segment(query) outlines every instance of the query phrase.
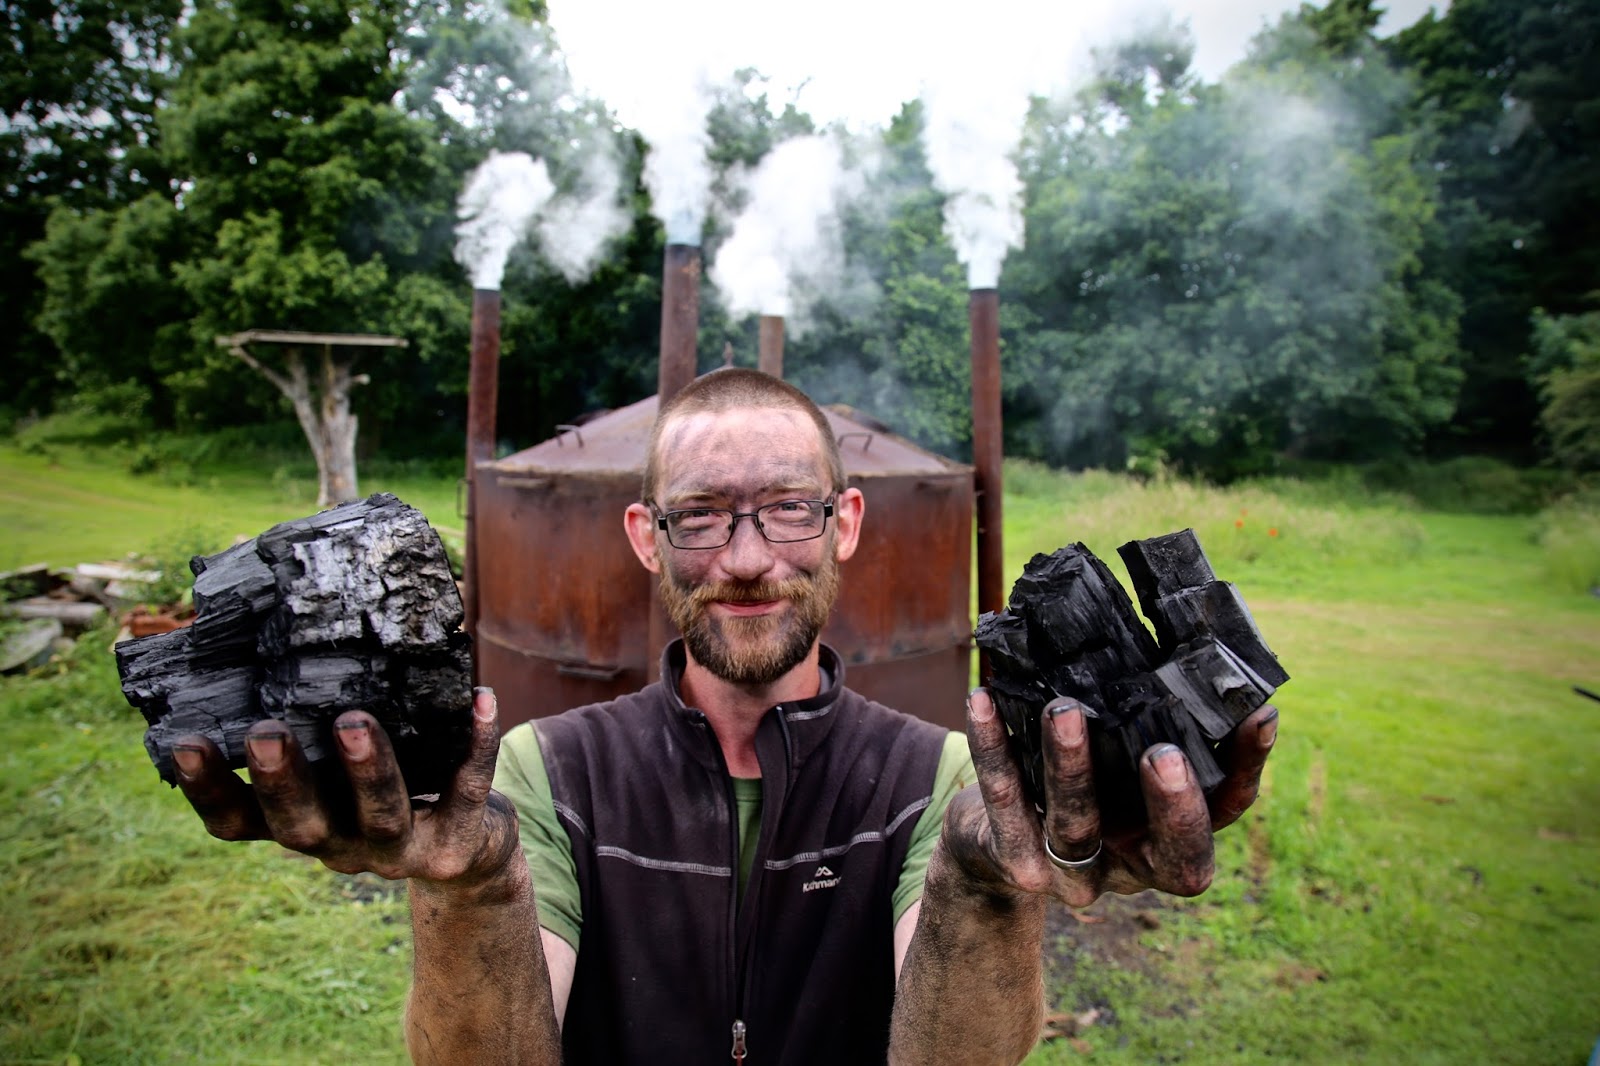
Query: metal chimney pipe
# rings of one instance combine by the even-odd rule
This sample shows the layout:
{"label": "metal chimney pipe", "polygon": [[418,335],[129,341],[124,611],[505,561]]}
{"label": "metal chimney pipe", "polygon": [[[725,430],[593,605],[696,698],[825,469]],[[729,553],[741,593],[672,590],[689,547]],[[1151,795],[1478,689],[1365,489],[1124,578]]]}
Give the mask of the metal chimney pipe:
{"label": "metal chimney pipe", "polygon": [[783,316],[773,315],[761,315],[758,322],[759,326],[758,369],[775,377],[783,378],[784,331],[785,325]]}
{"label": "metal chimney pipe", "polygon": [[664,407],[673,396],[695,378],[697,366],[697,343],[701,249],[696,245],[669,243],[665,248],[662,287],[662,308],[658,389],[659,404]]}
{"label": "metal chimney pipe", "polygon": [[[1001,611],[1005,602],[1003,545],[1002,540],[1002,428],[998,314],[999,300],[997,288],[971,289],[969,300],[971,347],[973,422],[973,456],[975,472],[978,576],[978,607],[981,612]],[[980,660],[980,678],[988,675],[988,662]]]}
{"label": "metal chimney pipe", "polygon": [[465,629],[475,636],[479,601],[475,538],[476,470],[478,464],[494,460],[500,344],[501,295],[498,290],[474,289],[471,324],[471,350],[468,387],[465,526],[463,573]]}

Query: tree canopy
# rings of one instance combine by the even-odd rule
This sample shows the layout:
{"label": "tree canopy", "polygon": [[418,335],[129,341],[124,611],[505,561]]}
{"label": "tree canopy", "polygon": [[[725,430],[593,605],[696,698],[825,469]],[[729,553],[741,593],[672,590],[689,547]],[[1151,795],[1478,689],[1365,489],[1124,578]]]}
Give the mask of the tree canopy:
{"label": "tree canopy", "polygon": [[[1270,470],[1287,457],[1347,460],[1479,450],[1582,467],[1593,463],[1592,334],[1600,272],[1595,145],[1600,133],[1600,1],[1463,0],[1384,40],[1373,0],[1336,0],[1294,11],[1260,33],[1244,60],[1214,84],[1195,74],[1187,29],[1163,24],[1097,54],[1093,77],[1071,97],[1034,100],[1015,156],[1024,189],[1025,246],[1006,261],[1001,283],[1007,451],[1070,466],[1168,463],[1219,478]],[[283,400],[211,343],[214,336],[256,328],[395,334],[411,342],[404,351],[371,356],[372,385],[358,396],[366,447],[448,453],[461,447],[470,285],[452,255],[457,193],[489,151],[525,150],[546,160],[559,190],[582,189],[599,157],[620,169],[627,225],[581,282],[543,255],[519,250],[504,279],[501,435],[526,445],[587,409],[631,402],[653,389],[662,238],[639,175],[648,146],[603,105],[573,92],[536,3],[501,11],[459,0],[242,0],[100,6],[75,2],[5,7],[14,47],[0,62],[7,286],[22,320],[5,341],[3,411],[13,418],[74,400],[179,429],[286,417]],[[841,275],[795,321],[785,361],[792,377],[824,402],[846,401],[935,449],[962,456],[969,440],[965,275],[942,228],[943,202],[923,151],[924,107],[913,101],[885,129],[848,136],[845,152],[871,174],[841,208]],[[742,175],[785,139],[818,130],[810,115],[767,99],[756,71],[718,92],[707,120],[718,204],[706,234],[708,262],[726,238]],[[709,284],[702,302],[701,366],[717,365],[725,343],[753,365],[755,322],[734,320]]]}

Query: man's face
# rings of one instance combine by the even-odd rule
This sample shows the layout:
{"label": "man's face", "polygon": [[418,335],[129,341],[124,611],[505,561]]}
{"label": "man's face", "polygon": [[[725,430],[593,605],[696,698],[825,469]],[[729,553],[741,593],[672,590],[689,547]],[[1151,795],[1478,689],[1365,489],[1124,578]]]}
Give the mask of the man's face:
{"label": "man's face", "polygon": [[[729,544],[714,550],[675,549],[661,539],[661,599],[694,660],[723,681],[762,687],[776,681],[807,657],[828,618],[839,591],[839,566],[834,554],[835,523],[821,537],[805,542],[773,544],[765,540],[751,518],[740,519]],[[832,494],[816,429],[802,413],[780,409],[758,409],[711,415],[702,413],[676,420],[662,437],[662,476],[656,504],[662,512],[699,506],[746,512],[786,499],[825,499]]]}

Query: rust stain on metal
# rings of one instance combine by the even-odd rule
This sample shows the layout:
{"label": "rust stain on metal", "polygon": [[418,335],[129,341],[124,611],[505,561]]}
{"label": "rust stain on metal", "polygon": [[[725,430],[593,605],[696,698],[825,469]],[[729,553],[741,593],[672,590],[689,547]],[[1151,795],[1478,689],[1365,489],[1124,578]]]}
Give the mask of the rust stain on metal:
{"label": "rust stain on metal", "polygon": [[658,394],[665,402],[690,383],[696,375],[697,359],[696,355],[701,264],[701,250],[697,245],[667,244],[664,253]]}
{"label": "rust stain on metal", "polygon": [[758,369],[775,377],[783,378],[783,367],[785,332],[785,322],[783,316],[761,315],[758,321]]}
{"label": "rust stain on metal", "polygon": [[[973,411],[973,449],[977,524],[978,582],[978,608],[980,612],[997,612],[1004,607],[1005,596],[1002,530],[1002,486],[1001,385],[998,318],[999,297],[996,289],[975,289],[970,292],[969,309]],[[988,676],[985,663],[979,673]]]}
{"label": "rust stain on metal", "polygon": [[498,365],[500,345],[501,296],[498,290],[477,289],[473,293],[468,391],[465,526],[463,568],[464,629],[469,633],[476,635],[480,597],[478,583],[478,550],[475,541],[475,522],[478,503],[475,487],[477,465],[493,461],[494,455],[498,386]]}

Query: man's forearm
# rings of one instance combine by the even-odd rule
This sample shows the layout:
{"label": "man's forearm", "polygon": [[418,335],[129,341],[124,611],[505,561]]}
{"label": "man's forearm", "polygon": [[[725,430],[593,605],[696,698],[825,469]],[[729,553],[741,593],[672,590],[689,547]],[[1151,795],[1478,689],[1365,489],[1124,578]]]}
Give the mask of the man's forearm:
{"label": "man's forearm", "polygon": [[414,945],[414,973],[405,1016],[406,1038],[411,1057],[416,1064],[501,1063],[559,1064],[561,1039],[552,1003],[550,980],[541,945],[532,882],[520,854],[504,871],[485,883],[466,889],[413,880],[409,883]]}
{"label": "man's forearm", "polygon": [[985,892],[968,883],[954,867],[940,843],[931,861],[917,925],[898,983],[891,1032],[890,1061],[894,1066],[1015,1064],[1025,1057],[1040,1035],[1044,1011],[1041,953],[1046,904],[1042,896]]}

